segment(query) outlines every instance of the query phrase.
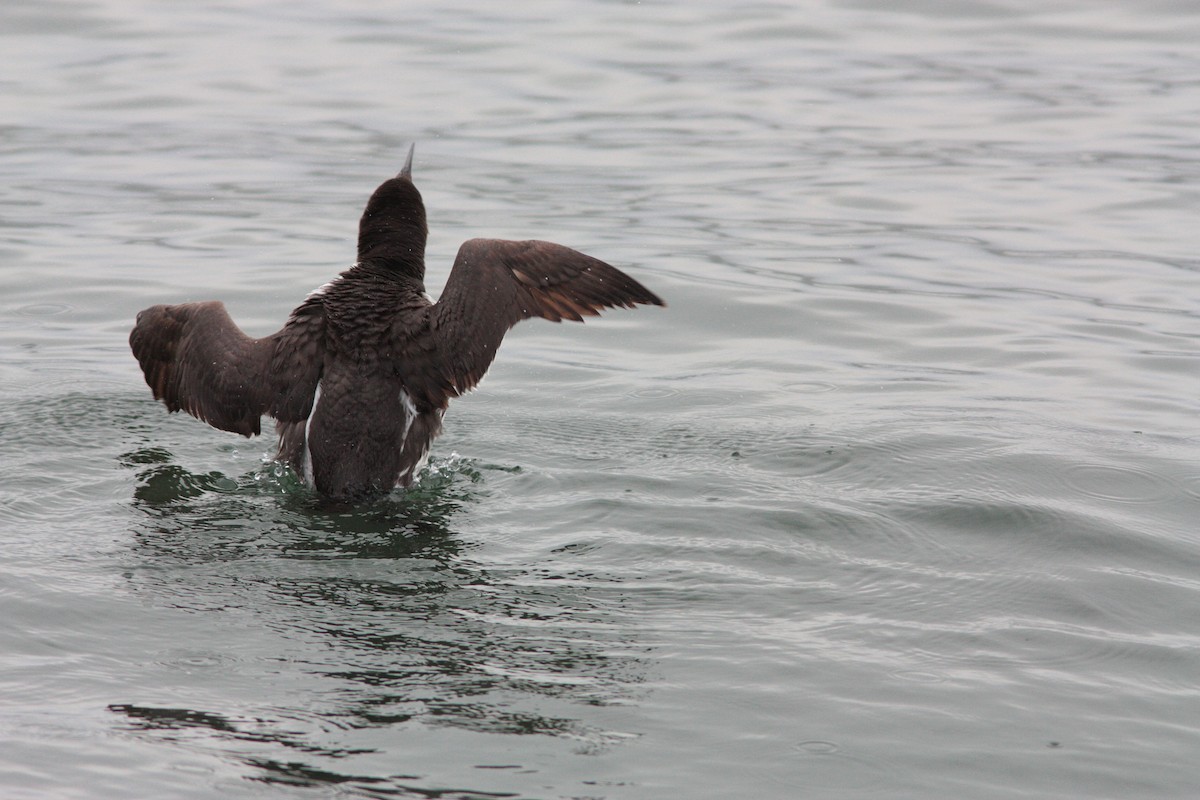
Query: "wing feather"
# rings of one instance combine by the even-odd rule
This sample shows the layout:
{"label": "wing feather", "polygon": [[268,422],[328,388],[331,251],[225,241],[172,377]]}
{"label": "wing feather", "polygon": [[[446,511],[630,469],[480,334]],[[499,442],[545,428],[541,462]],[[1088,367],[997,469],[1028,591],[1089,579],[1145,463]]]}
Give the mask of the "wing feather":
{"label": "wing feather", "polygon": [[519,241],[472,239],[461,246],[441,297],[428,311],[429,336],[414,338],[403,359],[404,381],[424,408],[444,408],[449,399],[473,388],[486,373],[506,332],[522,320],[537,316],[557,322],[565,319],[582,322],[585,317],[598,316],[603,308],[621,307],[632,308],[639,304],[664,305],[663,301],[640,283],[611,265],[562,245],[537,240]]}
{"label": "wing feather", "polygon": [[266,413],[283,422],[302,420],[308,415],[321,367],[320,349],[323,318],[318,305],[309,302],[297,309],[281,332],[259,339],[249,337],[235,324],[220,301],[172,305],[157,305],[140,312],[130,338],[130,345],[156,400],[161,400],[170,412],[183,410],[217,428],[248,436],[260,434],[260,417]]}

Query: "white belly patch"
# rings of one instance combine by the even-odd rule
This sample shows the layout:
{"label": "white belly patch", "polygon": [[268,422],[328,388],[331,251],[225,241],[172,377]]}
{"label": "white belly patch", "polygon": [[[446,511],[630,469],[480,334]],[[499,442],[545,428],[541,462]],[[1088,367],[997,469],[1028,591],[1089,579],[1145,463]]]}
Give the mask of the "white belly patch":
{"label": "white belly patch", "polygon": [[310,436],[311,428],[321,396],[321,385],[319,381],[315,391],[311,410],[305,424],[304,435],[303,478],[308,487],[315,488],[315,483],[310,445]]}

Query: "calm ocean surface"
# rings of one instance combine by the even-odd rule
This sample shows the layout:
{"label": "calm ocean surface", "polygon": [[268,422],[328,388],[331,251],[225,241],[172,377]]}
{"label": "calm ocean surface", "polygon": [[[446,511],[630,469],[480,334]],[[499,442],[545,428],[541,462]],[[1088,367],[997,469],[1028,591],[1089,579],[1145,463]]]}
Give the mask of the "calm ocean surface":
{"label": "calm ocean surface", "polygon": [[[0,798],[97,798],[1195,798],[1200,792],[1200,9],[1195,2],[973,1],[426,3],[179,3],[7,0],[0,10]],[[511,333],[480,390],[454,404],[419,487],[354,513],[319,512],[293,478],[269,461],[274,442],[222,433],[154,403],[125,342],[137,310],[156,302],[220,299],[251,334],[271,333],[303,297],[352,262],[357,219],[371,190],[399,169],[411,140],[431,222],[429,288],[437,296],[460,241],[475,236],[554,239],[623,267],[667,299],[669,308],[613,312],[584,326],[526,322]]]}

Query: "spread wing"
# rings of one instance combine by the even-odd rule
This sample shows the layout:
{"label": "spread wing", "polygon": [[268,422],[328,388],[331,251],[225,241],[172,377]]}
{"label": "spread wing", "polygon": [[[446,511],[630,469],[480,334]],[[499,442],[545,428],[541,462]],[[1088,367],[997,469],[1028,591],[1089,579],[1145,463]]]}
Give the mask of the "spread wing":
{"label": "spread wing", "polygon": [[584,317],[598,315],[603,308],[632,307],[638,304],[665,305],[661,299],[634,279],[609,264],[569,248],[549,242],[472,239],[461,246],[441,297],[429,310],[428,335],[413,337],[402,368],[406,385],[424,408],[444,408],[448,400],[473,388],[486,373],[506,332],[521,320],[538,316],[556,322],[566,319],[582,322]]}
{"label": "spread wing", "polygon": [[139,313],[129,342],[155,398],[162,400],[170,412],[183,410],[217,428],[250,436],[260,433],[260,417],[266,413],[284,422],[302,420],[310,414],[313,395],[320,376],[324,317],[320,304],[311,299],[295,311],[281,332],[259,339],[249,337],[237,327],[220,301],[154,306]]}

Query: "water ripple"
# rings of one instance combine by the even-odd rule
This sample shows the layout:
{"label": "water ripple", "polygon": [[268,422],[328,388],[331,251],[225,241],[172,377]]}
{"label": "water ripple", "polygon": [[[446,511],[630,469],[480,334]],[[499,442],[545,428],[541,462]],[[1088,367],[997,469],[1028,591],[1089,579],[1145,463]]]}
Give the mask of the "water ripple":
{"label": "water ripple", "polygon": [[1163,476],[1135,467],[1098,464],[1081,464],[1070,467],[1063,476],[1064,482],[1069,489],[1094,498],[1129,503],[1141,504],[1157,502],[1167,495],[1171,488],[1169,480]]}
{"label": "water ripple", "polygon": [[[1200,335],[1195,244],[1197,13],[1171,0],[1104,9],[1074,2],[574,3],[555,14],[533,5],[321,3],[132,4],[8,3],[0,37],[21,78],[5,82],[0,229],[0,528],[4,549],[0,771],[14,796],[207,798],[216,795],[391,797],[898,796],[1186,797],[1195,793],[1195,712],[1200,494],[1192,367]],[[164,410],[150,398],[125,343],[134,314],[149,303],[219,298],[257,336],[354,255],[354,218],[413,138],[431,222],[429,288],[437,295],[458,243],[473,236],[547,236],[626,267],[669,301],[665,311],[610,314],[584,327],[528,323],[513,331],[481,391],[456,403],[420,485],[366,508],[324,508],[270,457],[270,437],[249,442]]]}

